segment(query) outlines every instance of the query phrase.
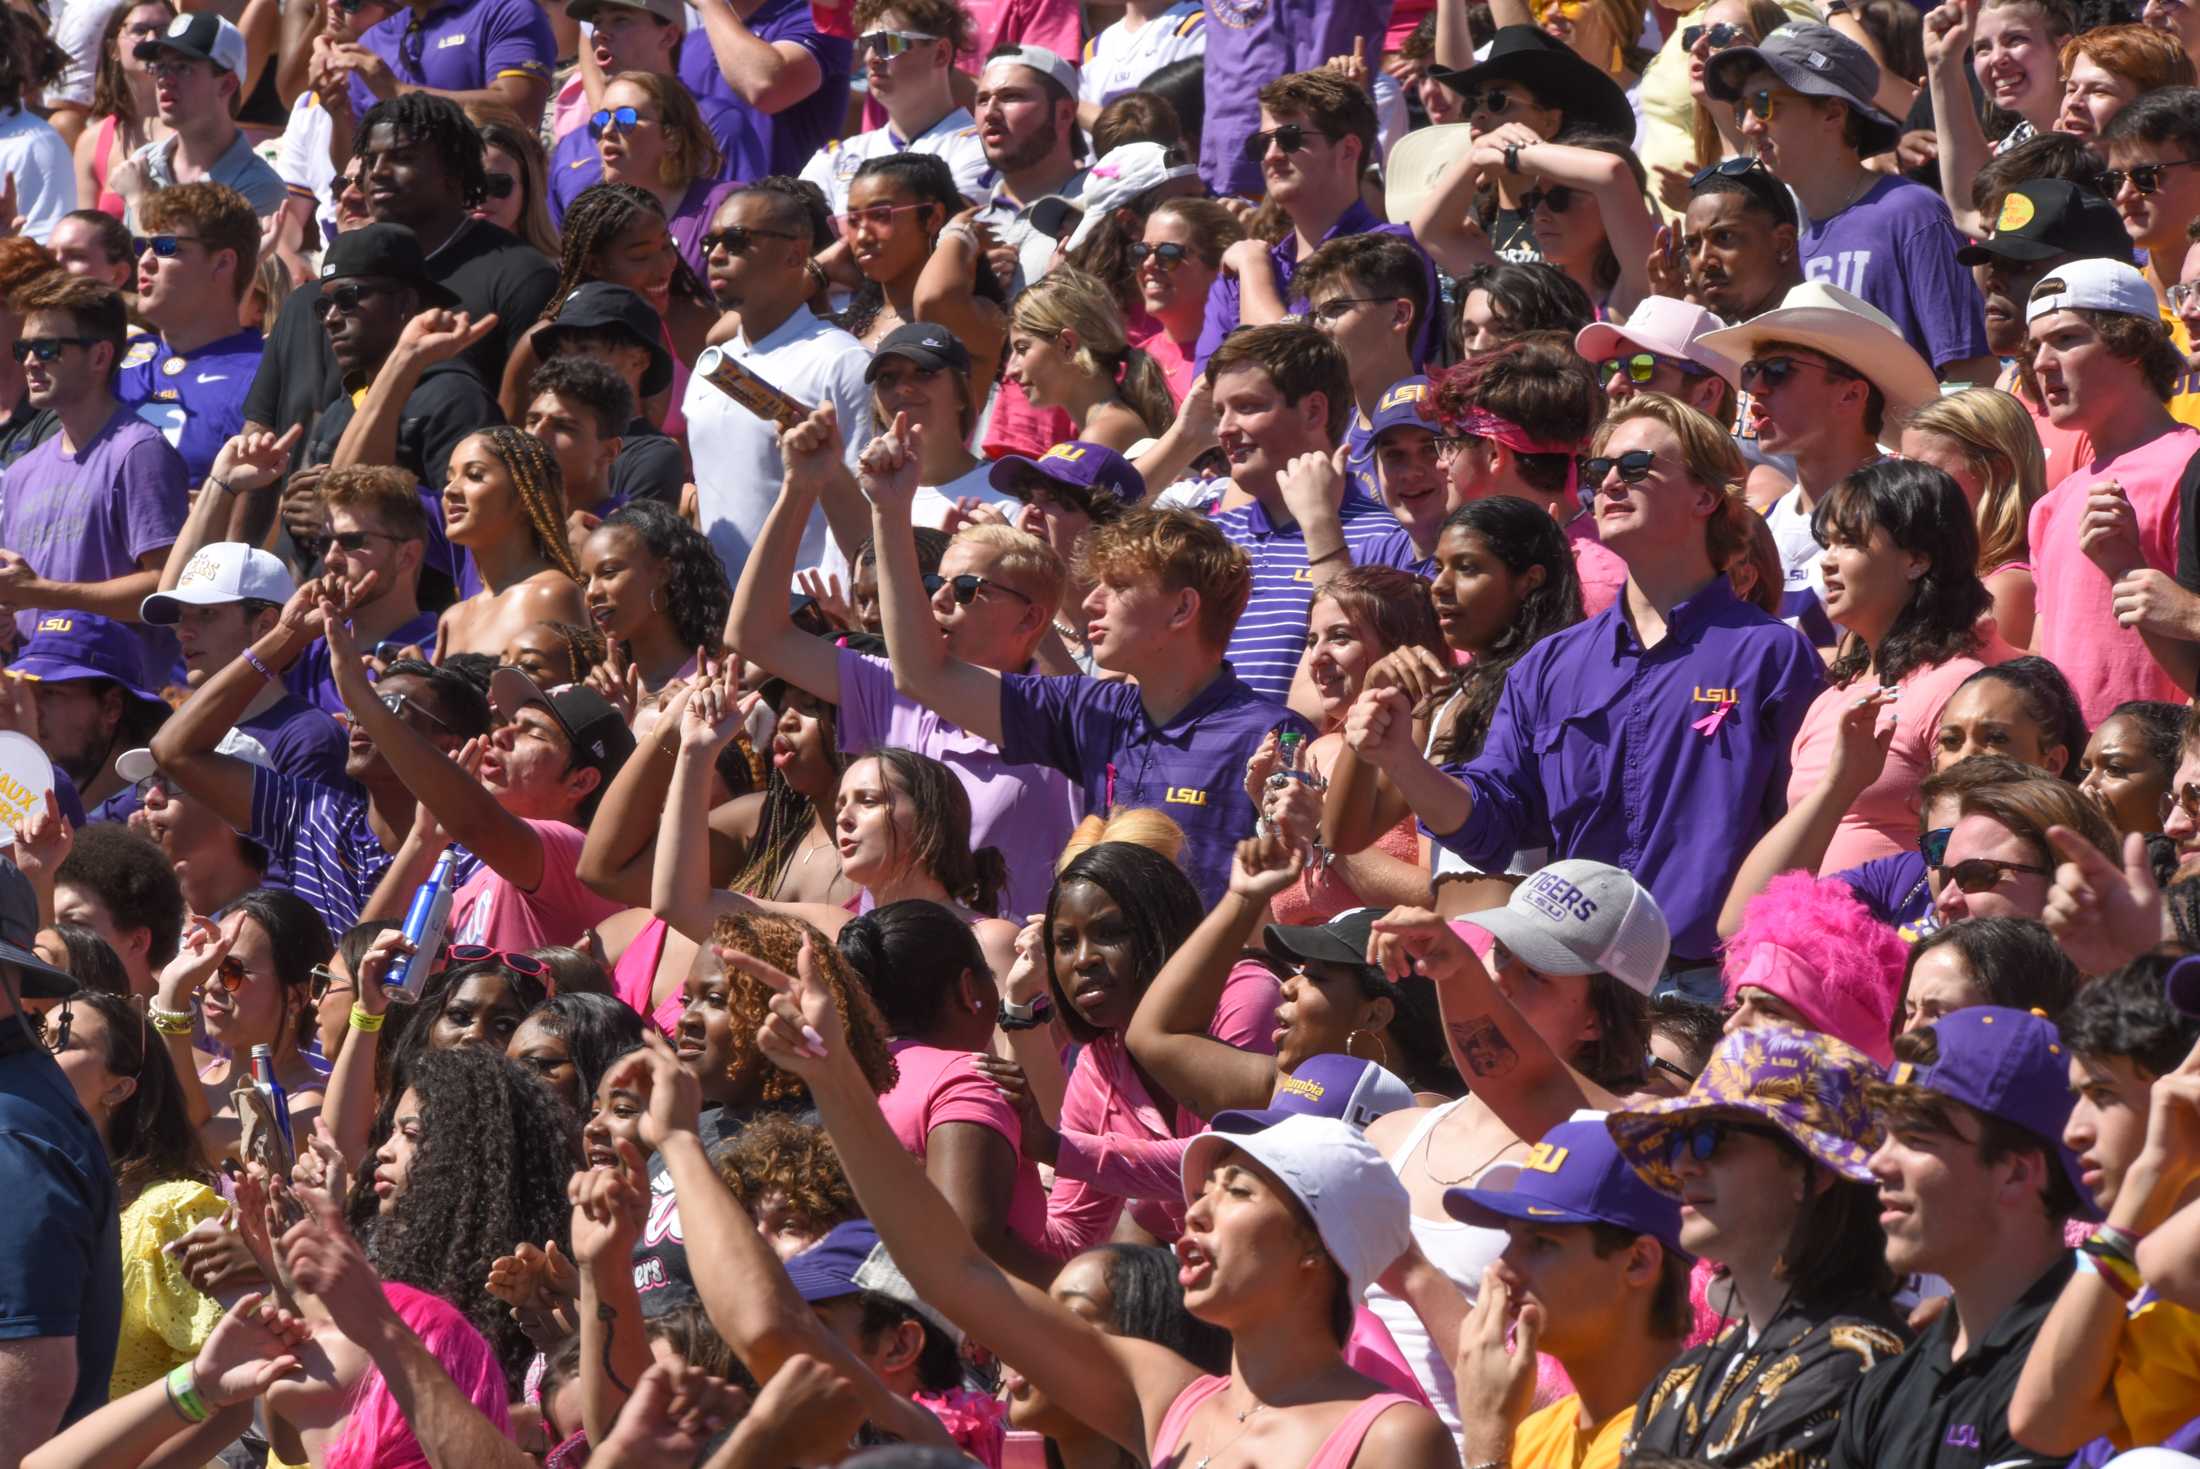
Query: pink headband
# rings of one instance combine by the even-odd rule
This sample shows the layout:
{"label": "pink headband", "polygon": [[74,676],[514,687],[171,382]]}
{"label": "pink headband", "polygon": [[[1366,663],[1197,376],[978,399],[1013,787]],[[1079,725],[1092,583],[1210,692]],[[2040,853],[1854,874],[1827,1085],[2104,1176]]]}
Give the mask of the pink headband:
{"label": "pink headband", "polygon": [[1744,988],[1755,987],[1788,1004],[1814,1029],[1856,1047],[1882,1066],[1890,1065],[1893,1059],[1887,1014],[1874,1014],[1854,996],[1827,987],[1817,969],[1794,950],[1767,940],[1756,945],[1745,968],[1727,986],[1730,1000]]}
{"label": "pink headband", "polygon": [[1456,433],[1491,439],[1520,454],[1554,455],[1562,454],[1568,457],[1569,465],[1565,494],[1570,502],[1578,489],[1580,466],[1577,446],[1535,439],[1516,423],[1478,407],[1466,409],[1456,424]]}

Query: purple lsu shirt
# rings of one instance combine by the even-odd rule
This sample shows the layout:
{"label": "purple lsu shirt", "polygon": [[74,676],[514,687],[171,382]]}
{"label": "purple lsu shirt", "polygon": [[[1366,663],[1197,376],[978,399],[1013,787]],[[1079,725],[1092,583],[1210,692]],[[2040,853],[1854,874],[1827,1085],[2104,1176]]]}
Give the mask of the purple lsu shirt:
{"label": "purple lsu shirt", "polygon": [[764,174],[796,175],[828,138],[839,135],[845,117],[854,41],[820,34],[811,15],[809,0],[767,0],[746,22],[753,35],[768,42],[790,41],[813,54],[823,79],[817,91],[775,113],[761,113],[734,92],[721,71],[705,30],[699,26],[684,39],[678,60],[678,75],[698,99],[710,97],[722,100],[740,112],[757,143],[744,153],[743,165],[728,176],[748,181]]}
{"label": "purple lsu shirt", "polygon": [[1982,300],[1967,268],[1954,258],[1965,241],[1956,230],[1948,207],[1937,192],[1904,178],[1885,178],[1872,185],[1852,206],[1803,228],[1797,244],[1807,279],[1848,290],[1887,314],[1903,337],[1936,368],[1987,353]]}
{"label": "purple lsu shirt", "polygon": [[[546,12],[531,0],[456,0],[423,16],[405,8],[367,30],[360,42],[382,57],[400,82],[448,92],[480,90],[506,74],[535,77],[549,87],[558,55]],[[362,119],[377,99],[355,73],[349,85],[356,116]]]}

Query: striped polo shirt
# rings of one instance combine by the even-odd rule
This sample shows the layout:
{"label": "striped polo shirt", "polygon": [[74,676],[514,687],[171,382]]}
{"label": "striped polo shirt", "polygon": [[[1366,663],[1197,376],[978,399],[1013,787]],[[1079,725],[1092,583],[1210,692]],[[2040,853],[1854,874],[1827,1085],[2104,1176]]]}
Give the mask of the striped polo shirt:
{"label": "striped polo shirt", "polygon": [[[1258,694],[1281,702],[1286,699],[1305,647],[1314,582],[1307,560],[1304,532],[1296,523],[1278,528],[1264,506],[1258,501],[1213,517],[1215,524],[1231,542],[1244,550],[1252,562],[1252,588],[1225,655],[1240,679]],[[1348,484],[1337,512],[1351,565],[1361,562],[1363,548],[1399,525],[1391,511]]]}

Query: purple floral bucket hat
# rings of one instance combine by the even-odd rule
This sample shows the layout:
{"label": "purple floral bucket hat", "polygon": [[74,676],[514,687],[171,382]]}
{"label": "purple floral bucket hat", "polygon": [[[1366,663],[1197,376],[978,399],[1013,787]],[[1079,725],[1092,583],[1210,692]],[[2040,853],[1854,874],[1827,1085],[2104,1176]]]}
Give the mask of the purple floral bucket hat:
{"label": "purple floral bucket hat", "polygon": [[1865,1097],[1865,1086],[1882,1079],[1881,1069],[1862,1051],[1830,1036],[1785,1026],[1767,1026],[1727,1035],[1687,1094],[1608,1114],[1606,1125],[1625,1158],[1651,1186],[1668,1195],[1680,1195],[1682,1186],[1670,1163],[1674,1144],[1689,1127],[1711,1115],[1747,1114],[1775,1126],[1809,1156],[1844,1178],[1863,1183],[1876,1182],[1866,1163],[1883,1138],[1883,1129]]}

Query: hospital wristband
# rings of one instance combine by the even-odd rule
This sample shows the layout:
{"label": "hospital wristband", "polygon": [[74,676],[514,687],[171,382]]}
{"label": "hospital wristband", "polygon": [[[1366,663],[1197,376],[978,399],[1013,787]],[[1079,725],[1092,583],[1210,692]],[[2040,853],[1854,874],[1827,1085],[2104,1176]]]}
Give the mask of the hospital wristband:
{"label": "hospital wristband", "polygon": [[387,1019],[387,1013],[378,1014],[370,1013],[365,1008],[355,1000],[349,1010],[349,1029],[366,1033],[375,1033],[383,1029]]}

